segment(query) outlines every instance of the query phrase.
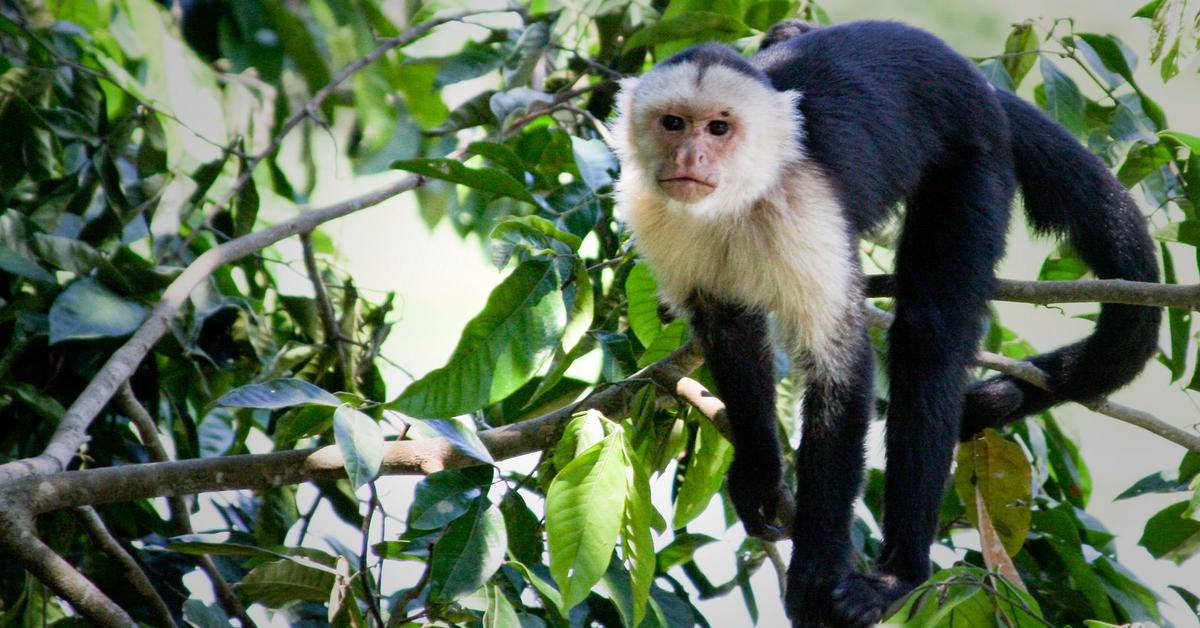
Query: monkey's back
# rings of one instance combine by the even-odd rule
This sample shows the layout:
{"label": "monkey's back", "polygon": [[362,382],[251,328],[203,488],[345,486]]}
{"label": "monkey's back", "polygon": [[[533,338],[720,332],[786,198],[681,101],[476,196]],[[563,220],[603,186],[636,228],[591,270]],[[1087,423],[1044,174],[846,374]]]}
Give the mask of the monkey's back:
{"label": "monkey's back", "polygon": [[895,22],[865,21],[818,28],[777,43],[757,55],[751,62],[765,72],[776,88],[801,91],[800,109],[804,117],[804,146],[809,156],[822,165],[835,180],[843,181],[840,192],[855,227],[867,231],[918,187],[922,176],[941,161],[951,162],[959,151],[977,149],[1007,151],[1008,131],[1004,115],[991,85],[972,63],[936,37],[920,29]]}

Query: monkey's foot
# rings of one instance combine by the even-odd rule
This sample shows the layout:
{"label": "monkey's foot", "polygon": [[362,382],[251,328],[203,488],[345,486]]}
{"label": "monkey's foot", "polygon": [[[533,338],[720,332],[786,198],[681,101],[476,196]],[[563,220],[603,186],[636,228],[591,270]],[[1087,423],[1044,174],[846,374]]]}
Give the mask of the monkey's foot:
{"label": "monkey's foot", "polygon": [[870,626],[879,622],[906,596],[915,589],[918,583],[907,582],[889,574],[879,573],[867,574],[851,573],[844,577],[832,590],[829,610],[831,624],[837,626],[855,627]]}

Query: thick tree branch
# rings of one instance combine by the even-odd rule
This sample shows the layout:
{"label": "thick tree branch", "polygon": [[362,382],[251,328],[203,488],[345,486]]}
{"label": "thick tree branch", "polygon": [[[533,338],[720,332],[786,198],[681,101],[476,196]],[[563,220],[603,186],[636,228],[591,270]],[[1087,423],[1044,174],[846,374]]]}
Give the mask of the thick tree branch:
{"label": "thick tree branch", "polygon": [[[157,427],[153,418],[145,408],[136,398],[128,382],[120,387],[114,401],[117,408],[133,422],[150,457],[157,462],[168,462],[170,458],[158,435]],[[197,564],[210,580],[215,596],[228,615],[239,618],[243,627],[251,627],[256,625],[219,570],[212,557],[208,555],[198,555]],[[167,498],[169,517],[177,534],[193,534],[194,530],[190,519],[188,506],[182,496],[171,496]]]}
{"label": "thick tree branch", "polygon": [[[225,490],[263,489],[315,480],[334,480],[344,477],[343,459],[336,445],[323,448],[130,465],[54,473],[0,482],[0,503],[20,504],[22,509],[34,514],[81,505],[92,505]],[[479,432],[479,437],[495,459],[502,460],[552,447],[572,414],[593,408],[611,417],[628,414],[636,389],[649,381],[660,381],[663,372],[689,372],[699,366],[701,359],[693,343],[686,344],[669,356],[629,377],[570,405],[537,418]],[[445,438],[386,443],[384,449],[383,472],[387,474],[422,474],[477,465],[477,461],[454,448]]]}
{"label": "thick tree branch", "polygon": [[402,178],[383,188],[333,205],[304,212],[282,223],[221,244],[200,255],[165,290],[161,299],[135,333],[104,364],[63,416],[43,453],[36,457],[0,464],[0,485],[12,480],[34,474],[54,473],[65,469],[77,450],[87,440],[86,429],[112,397],[118,387],[130,377],[142,360],[168,329],[171,321],[194,288],[218,268],[260,250],[285,238],[308,231],[321,224],[377,204],[423,184],[422,177],[411,175]]}
{"label": "thick tree branch", "polygon": [[37,536],[34,530],[30,513],[20,502],[11,502],[6,494],[0,496],[0,554],[18,561],[36,578],[69,604],[93,624],[98,626],[126,628],[137,625],[128,614]]}
{"label": "thick tree branch", "polygon": [[[1166,284],[1121,280],[1030,281],[999,279],[992,300],[1040,304],[1095,302],[1170,307],[1189,309],[1200,309],[1200,285]],[[871,297],[895,297],[894,275],[872,275],[867,278],[867,294]]]}
{"label": "thick tree branch", "polygon": [[127,580],[145,601],[151,611],[157,625],[169,627],[176,625],[165,602],[158,593],[139,564],[112,535],[94,508],[90,506],[80,506],[71,510],[96,547],[109,556],[120,568]]}

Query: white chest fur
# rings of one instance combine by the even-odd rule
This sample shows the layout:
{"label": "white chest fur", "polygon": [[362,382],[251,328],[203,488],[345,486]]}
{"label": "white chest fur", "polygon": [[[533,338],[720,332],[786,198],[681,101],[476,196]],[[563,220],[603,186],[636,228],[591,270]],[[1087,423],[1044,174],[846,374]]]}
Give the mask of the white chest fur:
{"label": "white chest fur", "polygon": [[780,186],[751,209],[739,214],[697,218],[684,207],[671,205],[638,180],[623,179],[618,186],[619,208],[633,230],[638,250],[655,271],[663,296],[677,310],[698,289],[720,297],[774,313],[782,339],[791,351],[807,350],[816,356],[837,354],[838,339],[855,326],[846,317],[857,317],[861,300],[861,283],[844,216],[833,189],[815,167],[802,163],[788,167]]}

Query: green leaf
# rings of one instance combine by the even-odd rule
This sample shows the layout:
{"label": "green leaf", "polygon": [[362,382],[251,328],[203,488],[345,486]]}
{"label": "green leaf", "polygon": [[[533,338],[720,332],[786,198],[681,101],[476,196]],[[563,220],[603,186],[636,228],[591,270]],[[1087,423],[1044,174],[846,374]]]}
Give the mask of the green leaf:
{"label": "green leaf", "polygon": [[1043,76],[1047,110],[1051,117],[1068,129],[1071,133],[1078,137],[1082,137],[1084,128],[1085,100],[1076,83],[1053,64],[1044,54],[1040,59],[1040,68]]}
{"label": "green leaf", "polygon": [[546,507],[547,529],[551,573],[563,594],[563,610],[570,609],[585,599],[593,585],[599,581],[606,571],[621,528],[625,507],[627,483],[621,430],[617,429],[606,438],[584,452],[558,473],[547,490]]}
{"label": "green leaf", "polygon": [[720,489],[733,457],[733,447],[719,432],[709,419],[701,418],[698,422],[696,442],[681,486],[675,500],[675,507],[672,523],[672,529],[681,529],[698,516],[706,509],[712,498]]}
{"label": "green leaf", "polygon": [[676,320],[666,326],[657,334],[638,360],[637,364],[640,369],[666,357],[681,346],[688,334],[689,328],[687,321],[683,320]]}
{"label": "green leaf", "polygon": [[621,537],[626,569],[629,573],[632,596],[633,625],[638,625],[644,617],[656,569],[656,557],[651,529],[651,522],[656,511],[651,501],[651,492],[648,474],[643,463],[625,438],[623,438],[627,485],[627,497],[624,510]]}
{"label": "green leaf", "polygon": [[509,85],[524,85],[529,83],[534,70],[546,51],[550,43],[551,23],[547,21],[539,21],[528,25],[518,39],[509,58],[505,60],[505,82]]}
{"label": "green leaf", "polygon": [[548,608],[553,610],[553,612],[561,614],[562,608],[562,600],[560,592],[551,584],[547,582],[523,563],[515,562],[508,562],[506,565],[521,572],[526,581],[530,583]]}
{"label": "green leaf", "polygon": [[1139,545],[1144,547],[1156,558],[1164,558],[1180,564],[1200,551],[1200,521],[1185,516],[1189,506],[1189,501],[1182,501],[1171,505],[1155,514],[1146,523]]}
{"label": "green leaf", "polygon": [[473,502],[483,494],[482,488],[459,471],[446,470],[434,473],[421,480],[415,488],[413,500],[408,513],[407,524],[410,528],[437,530],[466,513]]}
{"label": "green leaf", "polygon": [[332,413],[326,404],[312,404],[298,407],[285,413],[278,419],[274,433],[274,437],[277,444],[283,447],[289,447],[301,439],[325,433],[332,427]]}
{"label": "green leaf", "polygon": [[1159,136],[1170,140],[1179,145],[1187,147],[1191,154],[1200,155],[1200,137],[1177,131],[1168,130],[1158,133]]}
{"label": "green leaf", "polygon": [[1050,545],[1065,567],[1072,581],[1071,588],[1078,592],[1090,605],[1092,614],[1105,621],[1115,621],[1116,616],[1104,586],[1083,553],[1083,542],[1079,535],[1071,505],[1064,503],[1052,509],[1042,508],[1034,513],[1034,527]]}
{"label": "green leaf", "polygon": [[494,464],[493,458],[474,430],[457,420],[426,419],[410,422],[410,434],[423,438],[432,438],[436,437],[445,438],[462,454],[486,464]]}
{"label": "green leaf", "polygon": [[511,603],[496,584],[488,584],[486,588],[486,595],[487,603],[484,613],[482,623],[482,628],[517,628],[522,625]]}
{"label": "green leaf", "polygon": [[[251,232],[256,222],[259,210],[260,200],[255,181],[252,176],[238,192],[234,201],[233,213],[234,219],[234,228],[233,237],[241,237]],[[240,165],[244,172],[248,165],[244,163]]]}
{"label": "green leaf", "polygon": [[550,221],[536,216],[507,217],[496,225],[490,236],[493,242],[492,261],[499,267],[505,266],[516,252],[522,252],[522,261],[530,258],[548,256],[552,259],[558,256],[573,257],[581,244],[580,238],[572,234],[560,230]]}
{"label": "green leaf", "polygon": [[554,102],[553,96],[544,92],[525,87],[518,87],[501,92],[494,93],[488,101],[490,110],[502,129],[508,129],[512,121],[519,117],[531,112],[536,107],[545,109]]}
{"label": "green leaf", "polygon": [[756,2],[749,5],[745,12],[744,19],[745,24],[756,30],[765,32],[774,24],[790,16],[793,10],[792,3],[785,0],[770,0],[762,2]]}
{"label": "green leaf", "polygon": [[554,467],[561,471],[582,454],[604,439],[611,431],[611,425],[598,410],[588,410],[575,414],[563,430],[561,437],[555,447],[553,458]]}
{"label": "green leaf", "polygon": [[1120,40],[1111,35],[1100,35],[1092,33],[1077,33],[1077,37],[1080,51],[1091,66],[1104,77],[1109,86],[1114,88],[1125,82],[1136,84],[1133,74],[1133,70],[1136,64],[1136,59],[1131,51],[1127,50]]}
{"label": "green leaf", "polygon": [[480,588],[499,568],[503,561],[507,543],[502,514],[496,507],[482,497],[474,502],[468,512],[451,523],[442,537],[434,547],[430,565],[429,601],[441,604],[449,603]]}
{"label": "green leaf", "polygon": [[449,159],[426,159],[400,160],[392,163],[391,168],[404,170],[428,177],[451,182],[492,195],[508,197],[533,204],[537,204],[526,187],[503,170],[487,167],[475,169],[467,167],[457,160]]}
{"label": "green leaf", "polygon": [[503,59],[489,50],[469,49],[461,52],[452,57],[438,69],[433,86],[439,89],[452,84],[480,77],[489,73],[500,67]]}
{"label": "green leaf", "polygon": [[240,597],[247,601],[261,604],[269,608],[280,608],[297,601],[327,602],[335,581],[334,573],[312,568],[294,560],[284,559],[261,564],[253,569],[235,586]]}
{"label": "green leaf", "polygon": [[389,407],[415,417],[449,417],[474,411],[503,399],[529,381],[557,344],[566,322],[566,314],[556,274],[549,263],[530,261],[522,264],[493,290],[483,311],[468,323],[448,363],[410,385]]}
{"label": "green leaf", "polygon": [[659,306],[657,281],[648,265],[644,263],[638,263],[630,271],[625,280],[625,291],[628,303],[627,314],[628,323],[634,334],[644,346],[649,346],[662,330],[663,326],[658,315]]}
{"label": "green leaf", "polygon": [[661,44],[678,40],[702,37],[714,40],[727,41],[752,34],[751,29],[741,21],[731,16],[705,11],[693,11],[665,19],[636,31],[626,42],[624,49],[630,51],[637,48]]}
{"label": "green leaf", "polygon": [[500,509],[503,516],[508,538],[508,549],[511,556],[519,562],[529,564],[538,564],[542,562],[543,545],[539,517],[530,510],[523,498],[517,490],[511,490],[505,493],[500,504]]}
{"label": "green leaf", "polygon": [[52,266],[83,276],[89,274],[94,268],[98,268],[100,276],[109,284],[128,294],[134,293],[135,289],[121,272],[101,253],[83,241],[71,238],[39,233],[33,236],[33,248],[42,259]]}
{"label": "green leaf", "polygon": [[974,526],[979,526],[979,515],[976,508],[975,490],[978,486],[993,525],[1008,554],[1014,557],[1023,544],[1031,523],[1031,467],[1020,446],[1003,438],[993,430],[987,429],[979,436],[961,445],[958,450],[955,477],[955,488],[966,509],[968,519]]}
{"label": "green leaf", "polygon": [[619,165],[617,159],[604,141],[596,139],[583,139],[572,135],[571,142],[576,164],[582,179],[593,191],[597,192],[612,185],[613,181],[612,172],[618,171]]}
{"label": "green leaf", "polygon": [[379,474],[382,462],[383,435],[377,422],[362,412],[347,405],[341,405],[335,410],[333,424],[335,440],[344,458],[347,474],[354,486],[359,487],[374,480]]}
{"label": "green leaf", "polygon": [[300,405],[318,405],[336,407],[343,403],[336,396],[307,381],[291,378],[272,380],[258,384],[252,384],[240,387],[227,393],[216,401],[215,405],[234,407],[276,409]]}
{"label": "green leaf", "polygon": [[1037,34],[1030,20],[1015,25],[1012,31],[1006,39],[1002,64],[1012,82],[1013,88],[1017,87],[1033,67],[1038,57],[1036,53],[1040,43]]}
{"label": "green leaf", "polygon": [[657,570],[664,573],[673,567],[691,562],[696,551],[705,546],[719,541],[717,539],[707,535],[691,533],[677,533],[671,543],[658,552],[657,559]]}
{"label": "green leaf", "polygon": [[119,296],[91,277],[84,277],[74,282],[55,299],[49,311],[49,343],[54,344],[67,340],[128,336],[136,330],[149,313],[148,309],[140,304]]}
{"label": "green leaf", "polygon": [[55,277],[32,260],[5,245],[0,245],[0,270],[47,285],[53,285],[57,283]]}

